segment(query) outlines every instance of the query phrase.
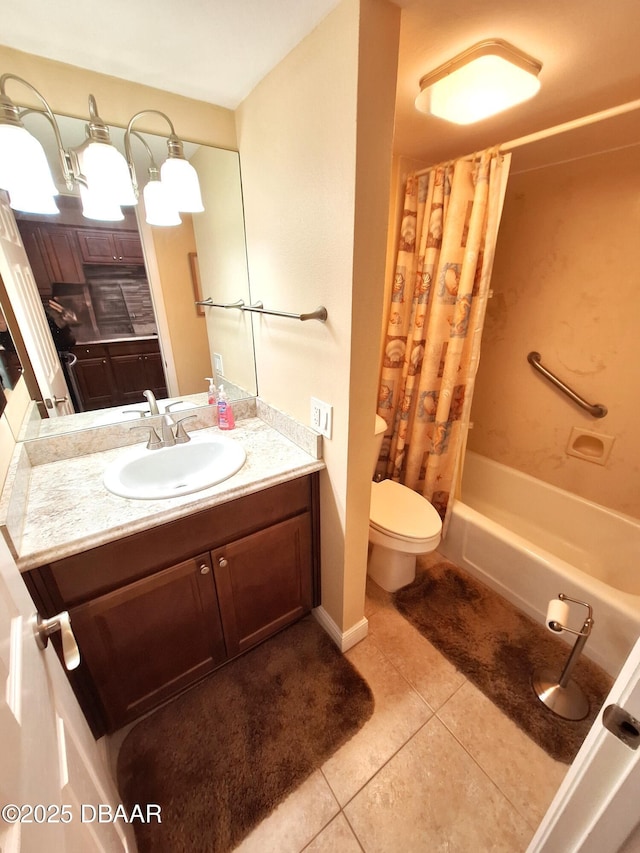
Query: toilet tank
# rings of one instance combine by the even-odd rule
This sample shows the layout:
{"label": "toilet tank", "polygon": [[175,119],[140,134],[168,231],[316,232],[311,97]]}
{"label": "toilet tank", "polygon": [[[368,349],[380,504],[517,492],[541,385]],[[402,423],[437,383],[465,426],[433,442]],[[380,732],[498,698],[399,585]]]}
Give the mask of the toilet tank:
{"label": "toilet tank", "polygon": [[387,429],[387,425],[383,418],[376,413],[375,420],[375,435],[374,456],[372,462],[372,479],[375,475],[375,471],[377,463],[382,447],[385,432]]}

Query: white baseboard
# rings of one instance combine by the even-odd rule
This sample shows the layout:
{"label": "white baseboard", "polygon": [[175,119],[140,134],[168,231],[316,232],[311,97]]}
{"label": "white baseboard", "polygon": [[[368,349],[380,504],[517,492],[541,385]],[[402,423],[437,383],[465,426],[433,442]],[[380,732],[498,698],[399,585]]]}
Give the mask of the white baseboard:
{"label": "white baseboard", "polygon": [[315,618],[342,652],[346,651],[355,645],[366,637],[368,633],[368,620],[364,618],[346,632],[342,632],[334,621],[323,607],[319,606],[312,611]]}

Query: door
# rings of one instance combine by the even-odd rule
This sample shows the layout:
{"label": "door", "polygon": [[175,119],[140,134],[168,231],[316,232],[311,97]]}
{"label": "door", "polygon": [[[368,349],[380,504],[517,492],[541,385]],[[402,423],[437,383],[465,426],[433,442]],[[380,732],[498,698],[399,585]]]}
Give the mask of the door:
{"label": "door", "polygon": [[117,793],[51,644],[43,652],[37,647],[33,627],[34,605],[4,541],[0,536],[0,714],[0,849],[6,853],[29,853],[50,850],[56,853],[133,850],[131,827],[122,820],[99,822],[98,815],[115,814],[119,803]]}
{"label": "door", "polygon": [[309,612],[312,604],[311,523],[310,514],[305,513],[213,550],[212,556],[224,635],[229,656],[238,655]]}
{"label": "door", "polygon": [[[640,823],[638,796],[640,789],[640,638],[627,659],[586,739],[529,846],[528,853],[617,853],[627,838]],[[616,706],[627,713],[615,723],[609,723],[615,732],[622,733],[624,741],[603,725],[604,716],[609,720],[614,716],[606,710]],[[632,844],[625,852],[640,849]]]}
{"label": "door", "polygon": [[209,555],[201,554],[73,608],[71,618],[90,678],[100,696],[110,732],[117,729],[209,673],[226,660],[226,653]]}
{"label": "door", "polygon": [[74,413],[62,367],[52,340],[51,334],[36,283],[12,212],[4,193],[0,193],[0,273],[23,339],[49,418]]}

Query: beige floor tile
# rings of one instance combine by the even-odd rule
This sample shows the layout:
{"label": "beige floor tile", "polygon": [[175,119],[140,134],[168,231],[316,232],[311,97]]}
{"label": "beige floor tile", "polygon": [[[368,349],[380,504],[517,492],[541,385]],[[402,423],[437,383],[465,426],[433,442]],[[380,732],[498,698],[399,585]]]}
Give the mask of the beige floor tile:
{"label": "beige floor tile", "polygon": [[323,765],[322,770],[340,804],[344,805],[380,768],[426,721],[432,714],[431,710],[368,637],[347,652],[347,656],[367,681],[374,695],[375,708],[372,716],[358,732]]}
{"label": "beige floor tile", "polygon": [[371,615],[381,610],[392,608],[391,598],[391,594],[385,591],[367,576],[365,606],[364,610],[366,618],[370,618]]}
{"label": "beige floor tile", "polygon": [[428,703],[435,710],[445,703],[460,687],[465,681],[464,675],[458,670],[394,608],[376,611],[369,619],[369,635],[373,641]]}
{"label": "beige floor tile", "polygon": [[522,853],[534,832],[438,719],[434,717],[401,749],[344,809],[347,818],[366,853],[389,853],[396,850],[405,853],[435,853],[440,850],[452,853]]}
{"label": "beige floor tile", "polygon": [[343,814],[341,813],[304,849],[304,853],[362,853],[362,849]]}
{"label": "beige floor tile", "polygon": [[338,804],[321,772],[316,771],[263,821],[254,830],[236,849],[236,853],[299,853],[339,812]]}
{"label": "beige floor tile", "polygon": [[[467,682],[437,714],[441,720],[515,806],[532,828],[536,828],[548,807],[568,769],[568,765],[554,760],[536,744],[472,684]],[[532,702],[538,701],[532,693]]]}

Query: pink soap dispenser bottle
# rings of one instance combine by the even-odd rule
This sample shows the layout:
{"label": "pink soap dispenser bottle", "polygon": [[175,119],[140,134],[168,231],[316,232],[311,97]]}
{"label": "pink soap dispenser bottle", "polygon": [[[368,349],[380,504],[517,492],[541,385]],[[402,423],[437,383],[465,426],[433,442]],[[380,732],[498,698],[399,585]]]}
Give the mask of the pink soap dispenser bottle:
{"label": "pink soap dispenser bottle", "polygon": [[218,425],[221,430],[229,430],[235,428],[235,420],[232,408],[231,407],[227,400],[223,385],[220,385],[219,389],[217,405],[218,407]]}

